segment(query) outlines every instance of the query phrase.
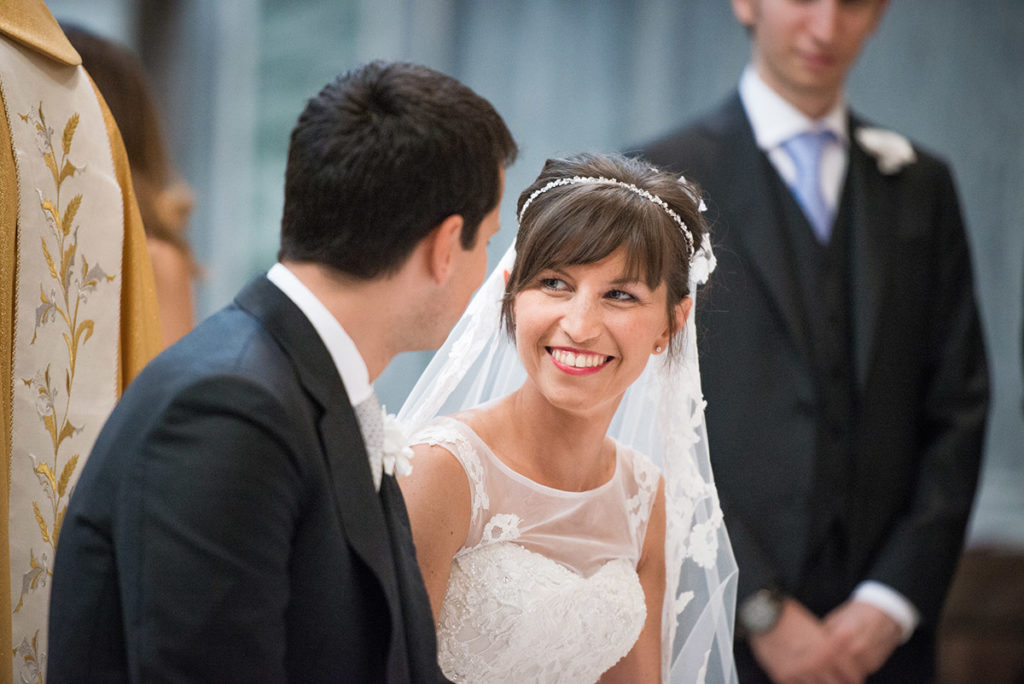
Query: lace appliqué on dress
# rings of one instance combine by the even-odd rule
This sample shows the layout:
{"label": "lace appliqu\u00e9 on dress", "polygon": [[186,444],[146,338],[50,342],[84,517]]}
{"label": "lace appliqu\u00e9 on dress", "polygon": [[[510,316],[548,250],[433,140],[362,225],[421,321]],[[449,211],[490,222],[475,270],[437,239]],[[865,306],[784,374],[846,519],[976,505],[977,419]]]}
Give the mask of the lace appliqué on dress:
{"label": "lace appliqu\u00e9 on dress", "polygon": [[661,475],[659,469],[647,458],[638,453],[633,461],[634,475],[638,485],[638,492],[627,500],[627,513],[635,537],[642,538],[649,518],[654,496],[656,495]]}
{"label": "lace appliqu\u00e9 on dress", "polygon": [[481,513],[490,506],[489,498],[484,483],[483,467],[477,454],[464,434],[457,429],[445,424],[431,423],[418,430],[410,440],[412,444],[427,444],[448,449],[461,463],[466,473],[471,491],[471,526],[478,524]]}
{"label": "lace appliqu\u00e9 on dress", "polygon": [[446,676],[456,682],[594,682],[631,650],[643,628],[647,615],[645,595],[636,570],[661,473],[649,459],[632,451],[618,449],[615,476],[604,485],[586,492],[565,492],[544,487],[507,468],[466,424],[450,418],[440,418],[419,430],[414,439],[450,450],[464,467],[472,495],[470,530],[462,548],[455,554],[438,625],[438,660]]}
{"label": "lace appliqu\u00e9 on dress", "polygon": [[643,590],[633,567],[625,558],[610,561],[594,574],[586,578],[550,559],[512,543],[491,543],[455,559],[438,624],[439,660],[444,675],[455,682],[567,682],[580,683],[593,682],[629,652],[641,632],[646,616]]}
{"label": "lace appliqu\u00e9 on dress", "polygon": [[516,514],[496,514],[485,524],[480,545],[515,540],[520,536],[519,525],[521,519]]}

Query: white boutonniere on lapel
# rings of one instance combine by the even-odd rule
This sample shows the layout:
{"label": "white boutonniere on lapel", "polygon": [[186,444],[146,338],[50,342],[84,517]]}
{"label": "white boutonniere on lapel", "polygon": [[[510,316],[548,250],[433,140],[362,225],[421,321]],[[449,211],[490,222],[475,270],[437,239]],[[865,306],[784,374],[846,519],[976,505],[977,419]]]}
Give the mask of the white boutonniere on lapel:
{"label": "white boutonniere on lapel", "polygon": [[884,129],[867,127],[861,127],[856,130],[854,134],[857,140],[862,147],[876,158],[880,172],[887,175],[896,174],[904,167],[915,162],[917,158],[914,150],[909,140],[905,137],[892,131]]}
{"label": "white boutonniere on lapel", "polygon": [[411,463],[414,453],[408,442],[408,438],[401,424],[395,415],[388,414],[383,406],[382,408],[383,435],[382,452],[383,472],[388,475],[407,476],[411,474],[413,468]]}

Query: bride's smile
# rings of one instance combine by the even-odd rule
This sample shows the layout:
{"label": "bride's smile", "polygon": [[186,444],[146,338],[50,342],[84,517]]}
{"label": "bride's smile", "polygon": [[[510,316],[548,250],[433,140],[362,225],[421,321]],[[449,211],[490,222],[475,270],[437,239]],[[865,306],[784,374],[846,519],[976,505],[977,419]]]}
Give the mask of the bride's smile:
{"label": "bride's smile", "polygon": [[573,349],[548,347],[547,349],[556,367],[570,374],[581,375],[589,374],[600,370],[615,358],[611,356],[592,353],[581,350]]}
{"label": "bride's smile", "polygon": [[651,355],[666,347],[670,334],[666,305],[666,287],[663,282],[653,289],[640,278],[628,276],[626,248],[620,248],[601,260],[590,264],[559,266],[541,271],[533,283],[517,295],[515,302],[515,325],[517,348],[532,385],[552,406],[568,410],[601,407],[614,409],[620,397],[643,370]]}

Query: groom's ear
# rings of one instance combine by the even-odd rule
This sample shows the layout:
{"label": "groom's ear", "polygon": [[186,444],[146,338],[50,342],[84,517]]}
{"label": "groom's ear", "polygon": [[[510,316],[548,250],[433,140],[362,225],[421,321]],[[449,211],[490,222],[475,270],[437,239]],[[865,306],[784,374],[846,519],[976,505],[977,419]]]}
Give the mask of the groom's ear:
{"label": "groom's ear", "polygon": [[436,284],[443,285],[451,276],[455,267],[457,250],[462,250],[461,235],[464,221],[462,215],[454,214],[444,218],[424,240],[428,242],[427,257],[427,264],[430,276]]}

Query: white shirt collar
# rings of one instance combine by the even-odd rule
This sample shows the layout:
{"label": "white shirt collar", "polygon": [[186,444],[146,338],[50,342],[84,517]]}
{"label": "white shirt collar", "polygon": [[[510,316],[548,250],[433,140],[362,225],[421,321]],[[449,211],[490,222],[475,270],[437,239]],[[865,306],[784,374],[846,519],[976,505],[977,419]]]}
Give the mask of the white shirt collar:
{"label": "white shirt collar", "polygon": [[739,94],[759,148],[766,151],[774,149],[793,136],[806,130],[831,130],[845,146],[848,140],[848,127],[845,97],[842,93],[833,108],[820,119],[812,120],[802,113],[765,83],[753,66],[748,64],[741,77],[739,85]]}
{"label": "white shirt collar", "polygon": [[310,290],[284,265],[277,263],[267,272],[267,278],[281,290],[303,313],[313,326],[327,349],[338,371],[353,407],[368,398],[372,392],[366,365],[355,344],[339,322]]}

